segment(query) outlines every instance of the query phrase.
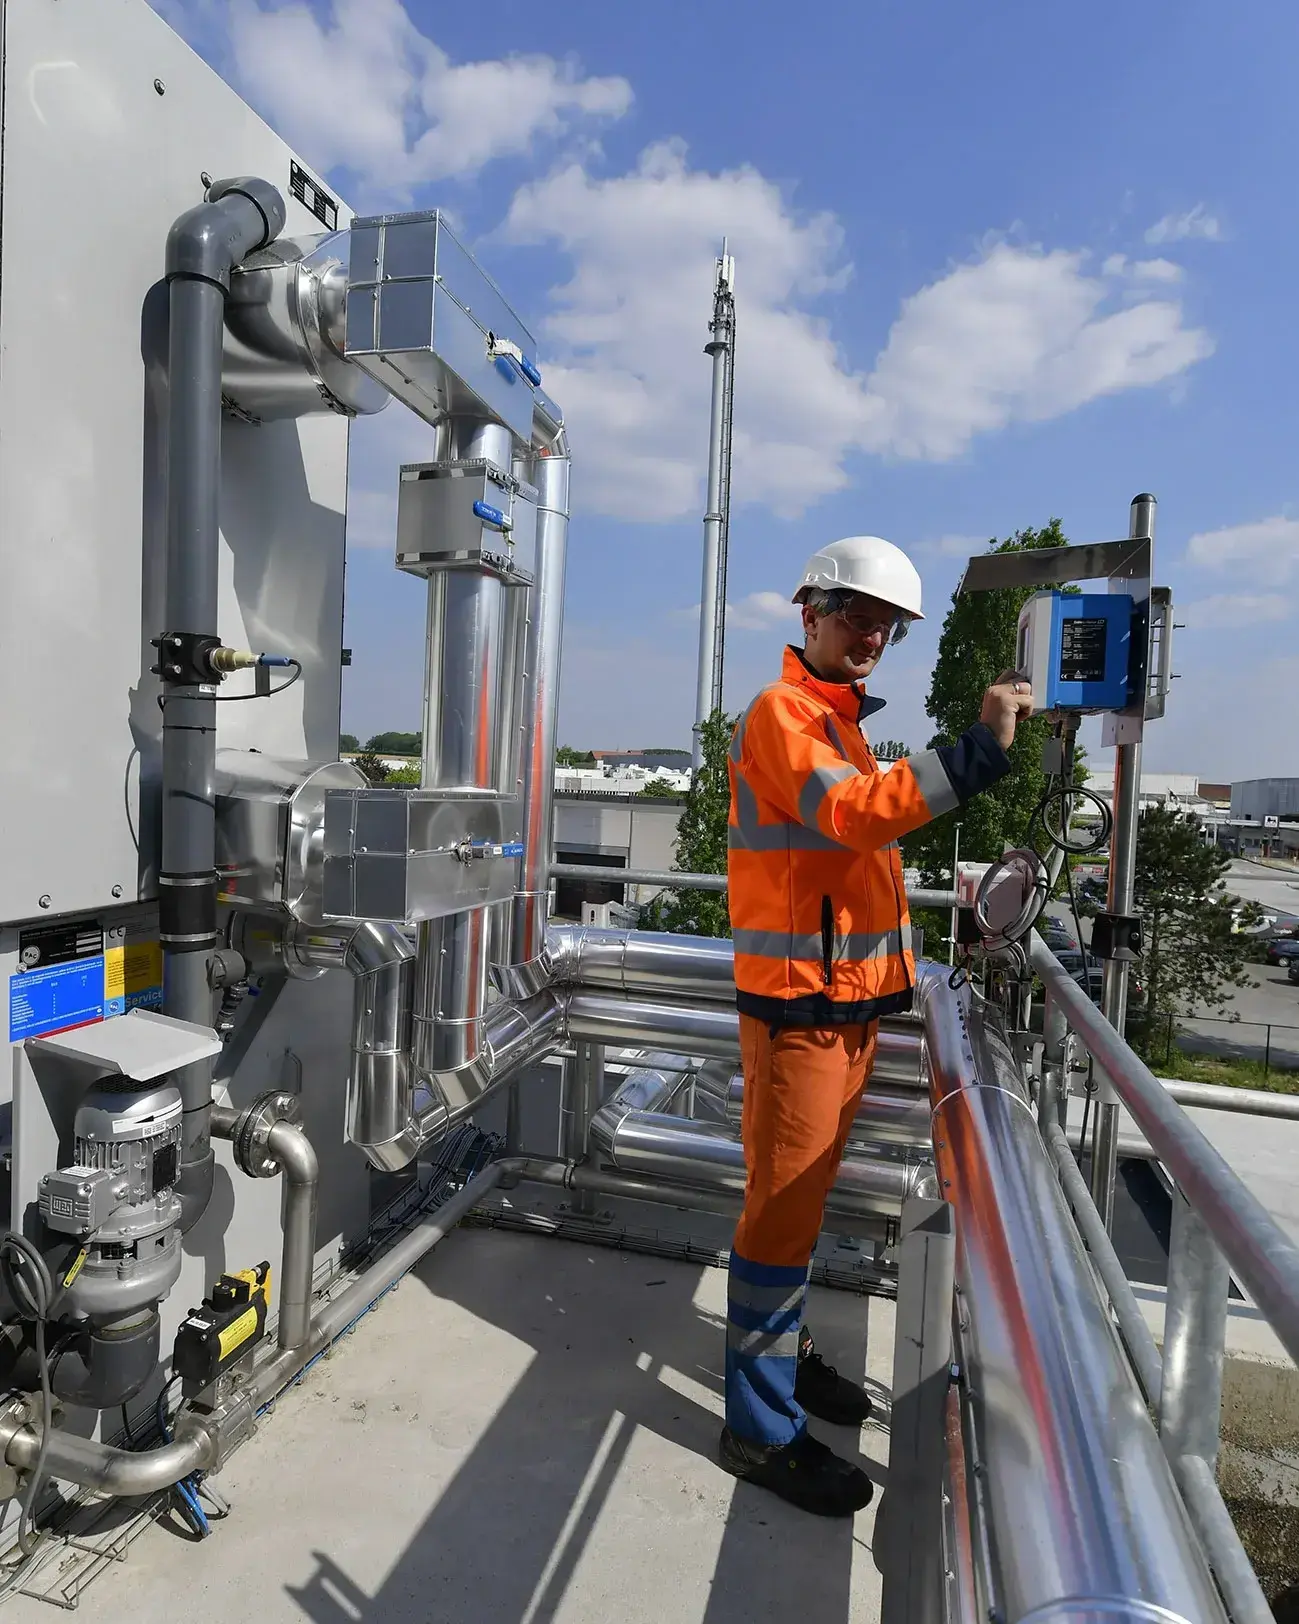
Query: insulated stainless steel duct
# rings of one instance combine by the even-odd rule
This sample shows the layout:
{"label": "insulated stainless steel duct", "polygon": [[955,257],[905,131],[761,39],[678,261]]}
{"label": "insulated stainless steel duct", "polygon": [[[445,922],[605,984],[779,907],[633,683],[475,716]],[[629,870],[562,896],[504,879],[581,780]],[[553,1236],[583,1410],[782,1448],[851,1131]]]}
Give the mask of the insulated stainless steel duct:
{"label": "insulated stainless steel duct", "polygon": [[1004,1035],[982,1001],[949,987],[946,969],[929,968],[920,985],[934,1108],[934,1138],[943,1195],[956,1207],[962,1342],[980,1457],[982,1498],[999,1570],[998,1616],[1074,1624],[1101,1619],[1189,1621],[1219,1624],[1226,1616],[1174,1485],[1171,1469],[1125,1361],[1109,1314],[1069,1213]]}
{"label": "insulated stainless steel duct", "polygon": [[739,1061],[738,1017],[733,1005],[678,1004],[641,998],[628,998],[617,994],[576,990],[564,994],[567,1031],[570,1038],[604,1043],[612,1047],[642,1047],[647,1038],[658,1040],[690,1055]]}
{"label": "insulated stainless steel duct", "polygon": [[[610,1102],[592,1117],[591,1142],[620,1170],[683,1185],[743,1194],[745,1184],[744,1148],[727,1129],[627,1107],[623,1102]],[[830,1198],[832,1207],[872,1216],[897,1217],[905,1201],[916,1195],[935,1196],[937,1187],[932,1164],[925,1158],[910,1153],[896,1158],[844,1159]]]}
{"label": "insulated stainless steel duct", "polygon": [[552,446],[538,453],[532,469],[538,493],[535,576],[527,633],[521,718],[523,742],[523,853],[513,919],[512,954],[516,988],[525,994],[541,985],[549,902],[549,869],[553,836],[554,765],[559,692],[567,543],[570,463],[567,439],[561,428]]}
{"label": "insulated stainless steel duct", "polygon": [[[218,938],[215,827],[216,676],[206,667],[206,652],[217,645],[219,517],[222,421],[222,353],[226,297],[232,271],[247,254],[273,241],[285,223],[285,207],[280,193],[265,180],[246,177],[211,184],[206,201],[177,218],[166,244],[169,321],[165,623],[159,638],[159,672],[163,680],[161,849],[159,868],[160,939],[164,952],[164,1013],[206,1027],[213,1017],[208,963]],[[209,1133],[214,1062],[207,1059],[176,1072],[184,1109],[178,1192],[182,1207],[181,1229],[190,1229],[208,1206],[215,1168]]]}
{"label": "insulated stainless steel duct", "polygon": [[734,949],[729,939],[601,929],[575,925],[552,925],[546,934],[546,948],[557,982],[587,988],[608,988],[629,996],[674,997],[734,1003]]}
{"label": "insulated stainless steel duct", "polygon": [[[503,780],[516,756],[511,723],[523,595],[490,569],[445,567],[429,572],[422,787],[467,795],[513,793],[514,785]],[[414,999],[412,1059],[425,1078],[467,1071],[472,1092],[483,1066],[483,1023],[487,1013],[489,918],[482,907],[420,923]],[[511,431],[497,424],[452,422],[450,456],[461,461],[485,459],[508,473],[514,460]]]}

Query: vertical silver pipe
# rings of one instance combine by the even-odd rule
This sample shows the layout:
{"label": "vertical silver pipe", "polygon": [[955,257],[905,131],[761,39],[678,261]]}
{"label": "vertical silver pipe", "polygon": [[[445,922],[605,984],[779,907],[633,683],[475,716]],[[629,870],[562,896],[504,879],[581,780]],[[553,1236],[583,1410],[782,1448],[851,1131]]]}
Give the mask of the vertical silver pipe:
{"label": "vertical silver pipe", "polygon": [[[601,1103],[604,1085],[604,1044],[580,1042],[575,1045],[575,1055],[564,1062],[563,1081],[563,1110],[561,1155],[571,1163],[586,1160],[591,1120]],[[574,1191],[573,1207],[577,1213],[594,1212],[594,1198],[589,1191]]]}
{"label": "vertical silver pipe", "polygon": [[570,466],[566,439],[561,432],[550,454],[539,454],[533,470],[538,493],[536,569],[527,630],[523,708],[523,854],[514,917],[513,962],[526,965],[539,957],[544,950],[549,898],[549,870],[553,838],[553,794],[566,565]]}
{"label": "vertical silver pipe", "polygon": [[284,1350],[303,1347],[310,1336],[318,1207],[319,1165],[314,1149],[301,1128],[285,1122],[272,1126],[267,1139],[267,1148],[280,1164],[285,1190],[277,1346]]}
{"label": "vertical silver pipe", "polygon": [[[1110,914],[1131,914],[1134,905],[1136,850],[1139,822],[1142,743],[1138,740],[1116,746],[1107,906]],[[1108,1230],[1112,1227],[1119,1126],[1118,1104],[1105,1102],[1099,1105],[1095,1159],[1090,1173],[1093,1200]],[[1106,960],[1103,976],[1102,1009],[1107,1019],[1122,1036],[1125,1030],[1129,966],[1125,960]],[[1153,540],[1156,503],[1154,496],[1144,493],[1134,498],[1130,508],[1130,537]]]}
{"label": "vertical silver pipe", "polygon": [[693,770],[697,772],[702,765],[702,725],[707,721],[715,706],[714,672],[717,653],[722,527],[723,424],[729,347],[725,344],[709,345],[713,363],[708,466],[707,509],[704,519],[704,534],[695,728],[692,755]]}
{"label": "vertical silver pipe", "polygon": [[1205,1223],[1178,1190],[1174,1192],[1170,1241],[1159,1426],[1165,1450],[1174,1465],[1187,1455],[1204,1461],[1211,1471],[1216,1466],[1219,1444],[1223,1369],[1230,1275],[1228,1264]]}
{"label": "vertical silver pipe", "polygon": [[[499,783],[502,761],[500,736],[506,712],[505,689],[514,678],[506,659],[508,589],[498,576],[473,570],[445,570],[429,575],[422,780],[423,788],[494,794],[514,787]],[[419,924],[412,1032],[412,1057],[419,1072],[433,1074],[482,1063],[487,994],[489,921],[485,909],[479,908]],[[448,437],[450,455],[457,460],[487,459],[506,472],[512,468],[513,440],[509,430],[497,424],[453,421]]]}
{"label": "vertical silver pipe", "polygon": [[1048,1116],[1052,1117],[1063,1131],[1067,1125],[1067,1096],[1065,1092],[1065,1046],[1068,1028],[1067,1019],[1059,1003],[1048,990],[1044,998],[1043,1021],[1043,1086],[1039,1094],[1039,1118],[1045,1132]]}
{"label": "vertical silver pipe", "polygon": [[[207,959],[216,943],[215,800],[216,676],[206,668],[206,654],[217,642],[222,357],[226,292],[231,271],[247,254],[273,240],[285,223],[284,201],[273,186],[253,177],[212,184],[205,202],[181,215],[171,227],[166,246],[169,317],[165,624],[159,638],[159,672],[163,679],[161,847],[159,869],[160,938],[164,951],[164,1012],[207,1027],[213,1018]],[[182,1203],[182,1229],[189,1229],[207,1207],[215,1172],[210,1137],[213,1060],[184,1067],[175,1074],[184,1112],[177,1190]]]}

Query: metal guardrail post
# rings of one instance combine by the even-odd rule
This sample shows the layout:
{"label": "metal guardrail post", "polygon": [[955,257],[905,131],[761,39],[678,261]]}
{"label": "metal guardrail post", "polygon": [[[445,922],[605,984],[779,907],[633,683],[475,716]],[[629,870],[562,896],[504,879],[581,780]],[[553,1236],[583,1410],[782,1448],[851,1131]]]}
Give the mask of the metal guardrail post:
{"label": "metal guardrail post", "polygon": [[1192,1208],[1179,1190],[1174,1191],[1172,1212],[1159,1425],[1164,1448],[1174,1463],[1187,1455],[1203,1459],[1212,1471],[1216,1463],[1219,1445],[1223,1370],[1230,1276],[1229,1266],[1202,1217]]}
{"label": "metal guardrail post", "polygon": [[882,1617],[914,1624],[940,1624],[944,1616],[944,1492],[947,1403],[951,1377],[953,1296],[955,1265],[955,1222],[953,1208],[946,1202],[913,1197],[902,1209],[887,1491],[878,1510],[873,1546],[883,1581]]}

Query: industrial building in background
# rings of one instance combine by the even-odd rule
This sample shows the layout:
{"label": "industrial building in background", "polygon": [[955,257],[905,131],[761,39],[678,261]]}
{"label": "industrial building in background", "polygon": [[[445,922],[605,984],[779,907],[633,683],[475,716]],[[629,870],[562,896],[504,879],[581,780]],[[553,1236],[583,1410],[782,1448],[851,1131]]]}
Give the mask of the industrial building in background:
{"label": "industrial building in background", "polygon": [[692,766],[697,773],[702,763],[701,727],[723,703],[727,569],[731,486],[735,338],[734,261],[724,241],[722,255],[716,260],[711,339],[704,352],[712,358],[712,382],[707,477],[707,507],[704,520],[696,713]]}
{"label": "industrial building in background", "polygon": [[[584,1243],[593,1272],[601,1246],[676,1260],[725,1257],[696,1230],[735,1213],[745,1180],[732,943],[551,919],[552,879],[610,880],[609,853],[635,854],[634,809],[586,805],[555,851],[555,743],[569,504],[569,436],[530,329],[438,210],[360,217],[140,0],[3,0],[0,291],[0,954],[10,1045],[0,1097],[8,1229],[0,1238],[0,1490],[10,1547],[0,1586],[73,1604],[92,1576],[111,1587],[132,1526],[170,1508],[219,1558],[173,1543],[167,1607],[241,1568],[238,1594],[272,1606],[267,1552],[237,1505],[210,1526],[211,1480],[262,1425],[257,1451],[285,1439],[275,1402],[314,1403],[302,1376],[465,1217]],[[1154,499],[1140,496],[1126,542],[972,560],[967,590],[1009,566],[1047,587],[1108,575],[1108,602],[1049,594],[1025,634],[1060,704],[1048,828],[1069,843],[1072,731],[1082,708],[1102,708],[1118,746],[1104,1020],[1032,928],[1045,880],[1036,852],[1011,853],[968,898],[960,973],[905,956],[915,1007],[883,1023],[874,1081],[851,1126],[819,1279],[897,1299],[885,1527],[872,1543],[889,1624],[1066,1619],[1262,1624],[1267,1606],[1214,1482],[1228,1290],[1235,1280],[1285,1357],[1299,1357],[1299,1251],[1122,1039],[1124,981],[1138,939],[1130,889],[1141,727],[1164,703],[1168,601],[1150,582]],[[419,787],[375,787],[338,754],[350,424],[396,401],[430,426],[428,460],[388,470],[398,500],[393,559],[428,616]],[[1107,1234],[1120,1102],[1175,1185],[1162,1355]],[[723,258],[716,282],[703,711],[720,702],[734,273]],[[1068,1097],[1098,1096],[1094,1205],[1063,1132]],[[409,1491],[391,1461],[367,1467],[358,1430],[335,1499]],[[456,1351],[414,1341],[406,1365],[434,1383],[449,1358],[473,1366],[472,1336]],[[747,831],[759,843],[808,840],[794,820]],[[496,1503],[484,1515],[485,1560],[501,1564]],[[566,1530],[587,1513],[531,1495]],[[910,905],[951,910],[955,893],[915,891]],[[782,1528],[778,1561],[813,1561]],[[628,862],[610,883],[662,883]],[[827,975],[849,946],[825,939]]]}

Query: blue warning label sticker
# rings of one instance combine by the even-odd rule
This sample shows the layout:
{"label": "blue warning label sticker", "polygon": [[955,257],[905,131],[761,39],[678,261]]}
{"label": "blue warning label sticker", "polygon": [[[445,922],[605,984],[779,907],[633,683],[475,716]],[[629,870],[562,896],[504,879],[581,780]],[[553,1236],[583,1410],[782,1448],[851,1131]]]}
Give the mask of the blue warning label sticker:
{"label": "blue warning label sticker", "polygon": [[9,1019],[10,1041],[42,1036],[98,1022],[105,1017],[105,956],[100,954],[66,963],[29,970],[9,977]]}

